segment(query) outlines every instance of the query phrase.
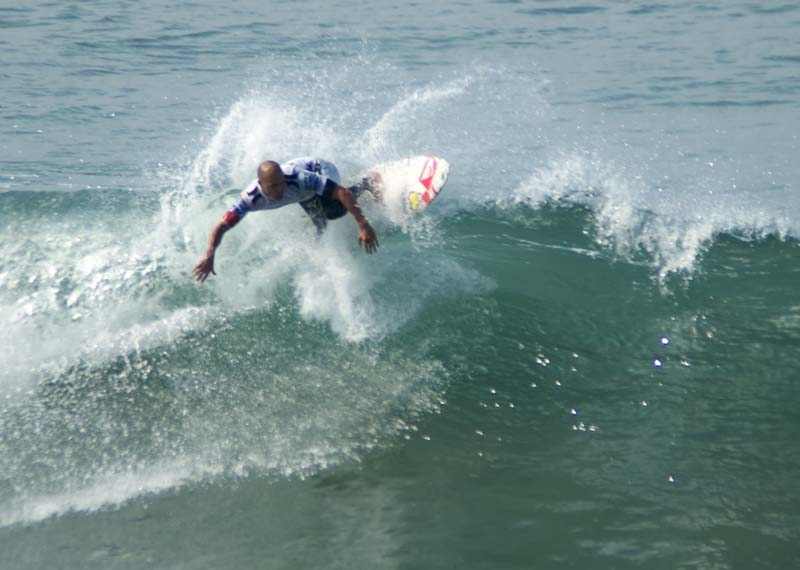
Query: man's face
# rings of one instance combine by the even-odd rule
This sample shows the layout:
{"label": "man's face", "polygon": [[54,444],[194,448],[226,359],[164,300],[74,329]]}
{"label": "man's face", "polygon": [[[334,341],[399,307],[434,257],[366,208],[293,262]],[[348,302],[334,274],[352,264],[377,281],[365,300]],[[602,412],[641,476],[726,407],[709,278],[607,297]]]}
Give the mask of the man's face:
{"label": "man's face", "polygon": [[261,187],[265,194],[274,200],[281,200],[286,189],[286,184],[282,174],[278,177],[275,177],[269,180],[265,179],[260,180]]}

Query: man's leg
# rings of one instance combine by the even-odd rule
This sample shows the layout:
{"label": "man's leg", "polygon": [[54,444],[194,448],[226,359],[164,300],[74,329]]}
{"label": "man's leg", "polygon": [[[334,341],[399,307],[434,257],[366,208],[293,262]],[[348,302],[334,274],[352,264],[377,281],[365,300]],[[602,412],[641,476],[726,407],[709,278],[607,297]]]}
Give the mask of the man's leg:
{"label": "man's leg", "polygon": [[[325,216],[326,220],[333,220],[338,219],[346,215],[347,211],[342,203],[337,199],[321,196],[319,200]],[[358,200],[365,190],[374,196],[374,191],[368,178],[364,178],[357,184],[348,188]]]}
{"label": "man's leg", "polygon": [[320,196],[314,196],[313,198],[299,203],[301,206],[311,219],[317,229],[318,233],[321,234],[326,227],[327,223],[326,213]]}
{"label": "man's leg", "polygon": [[[342,203],[335,199],[316,195],[310,199],[299,203],[309,216],[321,235],[327,224],[327,220],[333,220],[338,219],[346,215],[347,211]],[[362,179],[359,183],[348,188],[354,195],[358,199],[364,192],[368,192],[374,200],[381,200],[381,193],[379,187],[380,182],[379,175],[372,175]]]}
{"label": "man's leg", "polygon": [[376,172],[372,172],[360,180],[356,185],[349,187],[349,190],[354,194],[357,199],[366,191],[370,194],[372,198],[379,202],[382,200],[382,190],[383,182],[380,175]]}

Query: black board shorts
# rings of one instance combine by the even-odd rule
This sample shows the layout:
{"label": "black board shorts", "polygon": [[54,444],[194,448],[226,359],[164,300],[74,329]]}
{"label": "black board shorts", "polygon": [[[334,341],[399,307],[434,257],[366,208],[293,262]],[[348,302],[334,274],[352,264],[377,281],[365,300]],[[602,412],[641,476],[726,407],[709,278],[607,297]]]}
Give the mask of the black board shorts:
{"label": "black board shorts", "polygon": [[[316,195],[312,198],[299,203],[300,205],[309,216],[320,234],[325,229],[328,220],[333,220],[338,219],[346,215],[347,211],[343,204],[338,200],[328,196]],[[357,199],[365,190],[372,191],[367,178],[364,178],[361,182],[348,188],[354,195]]]}

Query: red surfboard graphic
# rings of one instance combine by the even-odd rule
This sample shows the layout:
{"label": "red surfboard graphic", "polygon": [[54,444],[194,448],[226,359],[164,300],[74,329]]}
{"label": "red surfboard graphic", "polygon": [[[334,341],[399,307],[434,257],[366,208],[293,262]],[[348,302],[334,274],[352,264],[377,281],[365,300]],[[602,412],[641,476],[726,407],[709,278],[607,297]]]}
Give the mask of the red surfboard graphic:
{"label": "red surfboard graphic", "polygon": [[[435,157],[432,156],[428,158],[423,167],[418,181],[429,191],[433,192],[432,183],[437,166],[437,162]],[[425,200],[426,204],[430,200]]]}

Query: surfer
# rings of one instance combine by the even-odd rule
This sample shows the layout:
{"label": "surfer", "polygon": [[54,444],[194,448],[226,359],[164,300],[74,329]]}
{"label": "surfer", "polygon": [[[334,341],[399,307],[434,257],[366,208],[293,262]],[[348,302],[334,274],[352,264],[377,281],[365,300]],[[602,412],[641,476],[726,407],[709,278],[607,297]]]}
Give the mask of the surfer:
{"label": "surfer", "polygon": [[224,214],[222,218],[212,230],[206,254],[193,270],[194,278],[203,283],[210,274],[214,274],[214,259],[216,248],[220,245],[223,235],[237,224],[249,211],[274,209],[298,202],[309,215],[320,233],[324,230],[328,220],[340,218],[348,212],[353,216],[358,224],[358,245],[363,245],[366,253],[371,254],[377,250],[379,243],[375,232],[358,205],[357,197],[364,189],[370,189],[367,181],[350,188],[341,187],[338,170],[334,164],[324,160],[313,158],[298,158],[281,165],[273,161],[262,162],[257,169],[257,179],[250,183],[241,193],[238,202]]}

